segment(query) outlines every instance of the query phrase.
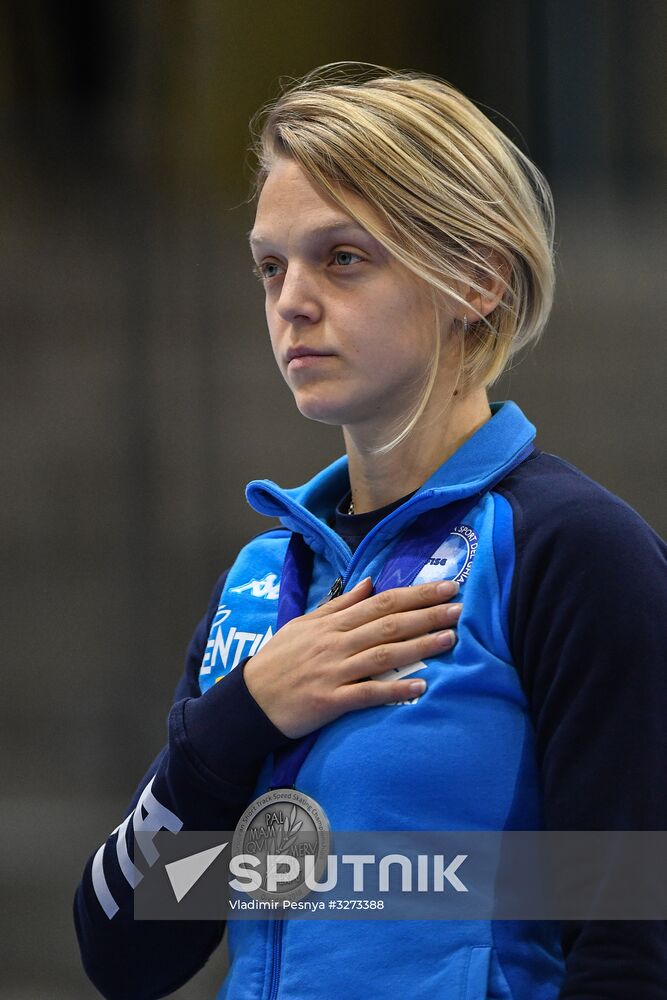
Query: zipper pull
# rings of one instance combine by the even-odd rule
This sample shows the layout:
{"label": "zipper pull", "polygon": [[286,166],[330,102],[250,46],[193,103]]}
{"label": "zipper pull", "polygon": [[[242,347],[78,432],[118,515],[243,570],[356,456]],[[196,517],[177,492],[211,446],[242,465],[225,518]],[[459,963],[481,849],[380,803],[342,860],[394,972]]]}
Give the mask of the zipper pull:
{"label": "zipper pull", "polygon": [[334,582],[327,596],[326,601],[330,601],[338,597],[343,591],[343,581],[341,576],[338,576]]}

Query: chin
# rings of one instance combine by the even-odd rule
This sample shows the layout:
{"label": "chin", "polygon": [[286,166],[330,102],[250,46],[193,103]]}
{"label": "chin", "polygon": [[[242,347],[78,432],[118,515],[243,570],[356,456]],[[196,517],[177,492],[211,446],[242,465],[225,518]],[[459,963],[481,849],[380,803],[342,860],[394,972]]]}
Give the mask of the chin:
{"label": "chin", "polygon": [[296,404],[301,415],[310,420],[333,426],[342,426],[346,421],[344,416],[339,416],[331,411],[329,408],[321,407],[303,407]]}
{"label": "chin", "polygon": [[336,404],[329,399],[301,396],[298,392],[295,396],[295,402],[300,413],[308,419],[334,426],[341,426],[350,421],[353,407],[346,406],[339,400]]}

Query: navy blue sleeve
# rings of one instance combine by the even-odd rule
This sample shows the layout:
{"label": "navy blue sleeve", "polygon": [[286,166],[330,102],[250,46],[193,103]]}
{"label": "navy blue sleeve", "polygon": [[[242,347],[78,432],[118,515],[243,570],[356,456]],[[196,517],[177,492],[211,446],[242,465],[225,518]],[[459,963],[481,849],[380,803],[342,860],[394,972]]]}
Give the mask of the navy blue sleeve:
{"label": "navy blue sleeve", "polygon": [[[667,674],[665,630],[667,619],[667,546],[633,509],[563,461],[539,452],[506,478],[497,489],[510,501],[514,518],[516,561],[510,604],[511,643],[535,728],[537,755],[543,786],[545,825],[548,830],[667,830],[667,797],[664,792],[667,755]],[[667,981],[667,921],[571,921],[562,923],[562,943],[567,971],[559,1000],[664,1000]]]}
{"label": "navy blue sleeve", "polygon": [[134,921],[132,864],[134,824],[154,820],[151,829],[188,830],[233,830],[252,796],[256,779],[267,752],[293,742],[274,726],[249,693],[242,674],[245,661],[203,695],[199,693],[198,675],[211,623],[225,579],[225,573],[216,584],[206,616],[200,621],[188,649],[185,672],[176,690],[175,701],[168,718],[168,741],[140,783],[124,820],[88,861],[74,900],[74,918],[84,969],[101,994],[109,1000],[148,1000],[169,995],[189,980],[203,965],[222,939],[225,923],[210,921]]}

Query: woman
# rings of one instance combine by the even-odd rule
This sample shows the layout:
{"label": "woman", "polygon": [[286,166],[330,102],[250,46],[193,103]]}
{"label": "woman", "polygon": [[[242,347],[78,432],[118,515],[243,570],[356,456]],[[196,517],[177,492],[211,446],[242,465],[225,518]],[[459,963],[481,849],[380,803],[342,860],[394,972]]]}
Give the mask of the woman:
{"label": "woman", "polygon": [[[250,244],[265,293],[268,328],[277,364],[305,417],[342,426],[346,455],[298,490],[251,482],[246,496],[256,510],[282,523],[247,543],[217,586],[193,641],[169,721],[169,742],[140,785],[127,818],[90,860],[77,894],[76,920],[85,968],[105,997],[167,996],[198,970],[223,936],[223,923],[133,922],[132,891],[142,874],[128,858],[137,829],[248,830],[258,801],[278,801],[295,784],[306,806],[339,830],[664,830],[667,810],[658,794],[667,750],[659,609],[665,609],[665,546],[635,512],[575,469],[533,447],[534,428],[514,403],[488,404],[487,389],[519,349],[537,338],[548,318],[553,294],[553,212],[548,186],[534,165],[464,96],[438,78],[376,69],[370,77],[340,78],[337,67],[309,74],[264,111],[258,137],[257,209]],[[661,922],[376,921],[229,921],[230,968],[220,998],[287,998],[384,995],[549,1000],[557,997],[658,998],[667,978],[667,935]],[[642,565],[642,579],[626,582],[628,565]]]}

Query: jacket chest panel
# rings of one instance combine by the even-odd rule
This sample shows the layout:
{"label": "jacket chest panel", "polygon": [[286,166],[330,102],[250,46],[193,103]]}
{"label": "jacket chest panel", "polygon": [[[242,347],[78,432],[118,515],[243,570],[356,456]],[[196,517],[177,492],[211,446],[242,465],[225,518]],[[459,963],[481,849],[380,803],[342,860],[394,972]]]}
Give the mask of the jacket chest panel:
{"label": "jacket chest panel", "polygon": [[303,764],[297,780],[298,787],[321,803],[333,826],[339,829],[469,829],[503,829],[519,781],[536,810],[525,818],[527,823],[539,822],[537,769],[525,765],[535,754],[526,754],[526,741],[532,745],[533,732],[517,687],[516,673],[511,666],[488,658],[475,662],[427,660],[425,674],[429,676],[429,689],[415,702],[352,712],[324,728]]}

